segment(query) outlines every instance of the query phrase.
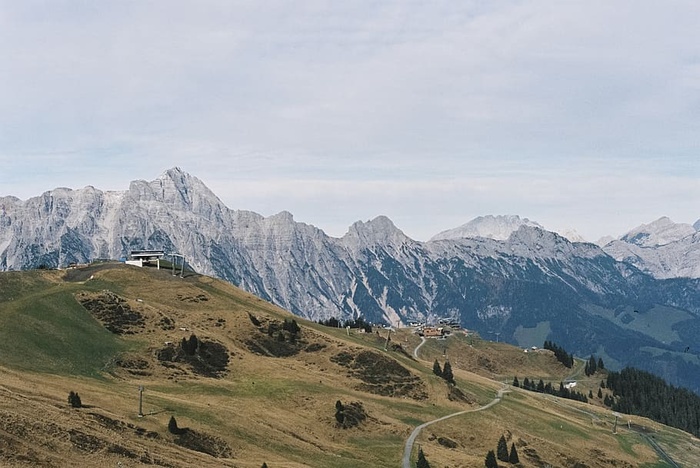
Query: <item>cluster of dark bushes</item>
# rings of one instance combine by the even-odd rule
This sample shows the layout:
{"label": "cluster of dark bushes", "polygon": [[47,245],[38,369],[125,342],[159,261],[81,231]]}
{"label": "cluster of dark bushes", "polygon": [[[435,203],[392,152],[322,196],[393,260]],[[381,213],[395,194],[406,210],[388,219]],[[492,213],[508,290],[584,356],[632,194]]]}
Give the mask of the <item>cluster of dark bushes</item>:
{"label": "cluster of dark bushes", "polygon": [[303,349],[307,344],[302,335],[302,329],[295,319],[285,319],[284,321],[274,320],[261,320],[249,313],[250,320],[256,327],[259,333],[250,336],[246,341],[249,350],[254,353],[274,357],[288,357],[296,354]]}
{"label": "cluster of dark bushes", "polygon": [[551,383],[544,383],[541,378],[536,384],[533,378],[533,380],[525,378],[521,385],[517,377],[515,377],[512,384],[515,387],[523,388],[523,389],[535,392],[549,394],[563,398],[570,399],[587,403],[589,398],[585,394],[566,388],[562,382],[560,382],[558,390],[555,390]]}
{"label": "cluster of dark bushes", "polygon": [[272,338],[280,342],[296,343],[300,337],[301,329],[295,319],[286,319],[282,322],[271,321],[267,326],[267,335]]}
{"label": "cluster of dark bushes", "polygon": [[211,377],[221,377],[227,370],[229,359],[229,354],[225,346],[217,342],[202,340],[198,339],[196,335],[192,334],[188,339],[183,337],[178,346],[170,345],[160,350],[156,353],[156,357],[162,362],[180,362],[189,364],[194,372],[200,375]]}
{"label": "cluster of dark bushes", "polygon": [[81,399],[78,393],[70,390],[68,398],[68,402],[72,408],[81,408],[82,404]]}
{"label": "cluster of dark bushes", "polygon": [[335,405],[336,412],[335,413],[335,417],[338,427],[345,429],[357,426],[365,420],[367,419],[367,414],[364,409],[363,406],[360,402],[352,402],[346,405],[343,404],[339,399]]}

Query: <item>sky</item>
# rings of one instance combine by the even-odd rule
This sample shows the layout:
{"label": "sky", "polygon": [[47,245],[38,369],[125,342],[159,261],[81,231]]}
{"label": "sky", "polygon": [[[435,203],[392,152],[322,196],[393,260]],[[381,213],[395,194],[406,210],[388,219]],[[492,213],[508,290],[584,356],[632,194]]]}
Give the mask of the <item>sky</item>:
{"label": "sky", "polygon": [[573,229],[591,242],[605,235],[617,236],[663,216],[692,225],[700,215],[700,2],[643,0],[529,1],[333,1],[137,0],[120,2],[0,0],[0,194],[27,199],[57,187],[126,190],[133,179],[152,180],[176,165],[202,180],[229,208],[255,211],[267,217],[284,210],[335,237],[342,236],[353,222],[386,215],[407,235],[419,241],[483,215],[517,214],[553,230]]}

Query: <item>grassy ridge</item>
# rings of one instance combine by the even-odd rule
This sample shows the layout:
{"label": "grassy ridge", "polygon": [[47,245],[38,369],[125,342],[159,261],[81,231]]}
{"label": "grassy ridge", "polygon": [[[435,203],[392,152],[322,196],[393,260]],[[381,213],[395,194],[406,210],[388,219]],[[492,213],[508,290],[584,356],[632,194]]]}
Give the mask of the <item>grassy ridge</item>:
{"label": "grassy ridge", "polygon": [[0,350],[4,364],[24,370],[96,377],[100,376],[112,358],[132,346],[109,332],[86,311],[74,298],[75,285],[63,283],[55,284],[33,275],[25,282],[20,282],[19,287],[13,291],[12,295],[22,297],[0,303],[4,312],[0,316]]}

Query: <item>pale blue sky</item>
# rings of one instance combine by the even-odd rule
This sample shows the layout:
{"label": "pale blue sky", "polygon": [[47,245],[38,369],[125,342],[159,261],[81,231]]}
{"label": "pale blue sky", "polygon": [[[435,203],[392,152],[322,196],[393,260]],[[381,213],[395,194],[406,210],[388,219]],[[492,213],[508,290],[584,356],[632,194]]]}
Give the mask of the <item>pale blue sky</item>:
{"label": "pale blue sky", "polygon": [[354,222],[386,214],[409,236],[421,240],[485,214],[520,214],[553,229],[573,228],[592,241],[605,234],[616,235],[665,215],[677,222],[695,223],[700,214],[700,3],[694,1],[466,1],[462,2],[180,1],[0,1],[0,194],[28,198],[59,186],[125,190],[132,179],[152,179],[175,165],[202,179],[230,208],[252,210],[267,216],[283,210],[338,237]]}

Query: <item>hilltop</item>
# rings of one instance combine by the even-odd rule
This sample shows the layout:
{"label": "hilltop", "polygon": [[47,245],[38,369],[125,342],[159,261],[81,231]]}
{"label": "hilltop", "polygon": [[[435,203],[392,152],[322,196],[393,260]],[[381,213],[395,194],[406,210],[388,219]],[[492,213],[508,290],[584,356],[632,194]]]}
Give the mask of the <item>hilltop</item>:
{"label": "hilltop", "polygon": [[[486,405],[514,377],[546,380],[557,384],[581,370],[581,361],[568,370],[547,351],[526,353],[517,347],[483,340],[476,334],[455,333],[446,340],[427,340],[413,357],[422,340],[409,329],[375,328],[371,333],[326,327],[298,317],[228,283],[191,272],[181,279],[168,271],[106,263],[63,271],[45,270],[0,273],[0,462],[4,466],[70,466],[182,466],[279,467],[400,467],[404,443],[415,426],[440,417]],[[427,427],[416,439],[433,467],[483,466],[484,457],[502,435],[517,447],[522,466],[664,466],[650,445],[634,428],[642,428],[679,463],[692,467],[700,461],[699,441],[683,432],[637,417],[623,416],[617,434],[612,433],[614,417],[595,397],[590,405],[512,388],[498,404],[480,412],[468,413]],[[432,372],[433,361],[451,363],[457,386],[452,388]],[[577,380],[581,392],[597,391],[602,375]],[[70,391],[78,392],[84,407],[71,409],[67,400]],[[172,416],[183,431],[174,434],[167,429]],[[143,387],[142,418],[138,414],[139,387]]]}

